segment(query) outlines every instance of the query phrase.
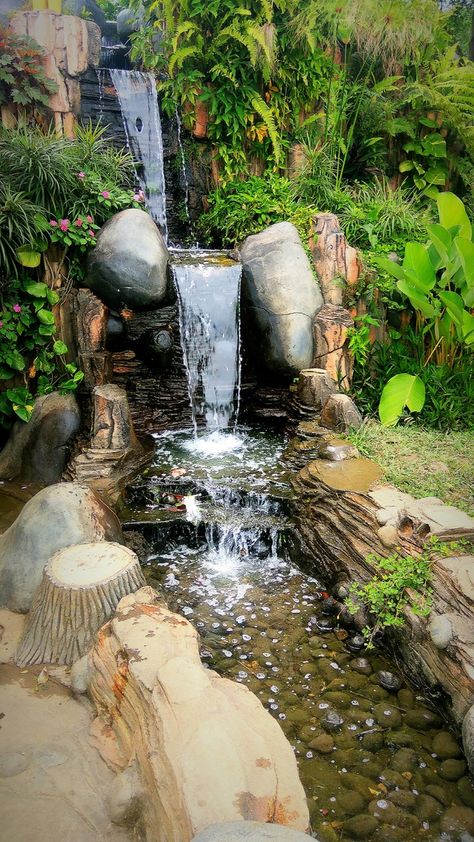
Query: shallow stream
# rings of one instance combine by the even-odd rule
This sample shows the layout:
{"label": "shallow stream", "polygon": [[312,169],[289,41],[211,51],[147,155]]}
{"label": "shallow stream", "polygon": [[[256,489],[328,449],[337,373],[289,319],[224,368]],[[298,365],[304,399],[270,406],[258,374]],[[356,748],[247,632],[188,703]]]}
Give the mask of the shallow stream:
{"label": "shallow stream", "polygon": [[284,457],[285,439],[277,434],[241,428],[232,433],[201,434],[196,440],[191,430],[157,436],[154,464],[130,490],[122,516],[127,528],[144,535],[150,550],[145,569],[148,581],[162,591],[170,608],[185,615],[200,632],[202,661],[222,675],[247,685],[279,723],[294,748],[310,809],[313,835],[322,841],[369,839],[391,841],[412,839],[473,841],[474,793],[459,746],[429,702],[407,686],[397,668],[378,651],[366,652],[356,631],[339,626],[333,603],[321,582],[304,570],[306,561],[298,557],[291,522],[292,497],[289,472]]}

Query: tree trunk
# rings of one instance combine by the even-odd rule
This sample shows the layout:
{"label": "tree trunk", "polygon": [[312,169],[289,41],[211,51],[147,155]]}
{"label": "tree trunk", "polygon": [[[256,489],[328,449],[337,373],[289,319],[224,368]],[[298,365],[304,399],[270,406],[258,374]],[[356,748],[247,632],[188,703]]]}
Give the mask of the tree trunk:
{"label": "tree trunk", "polygon": [[146,583],[137,557],[130,549],[115,543],[96,542],[73,545],[59,551],[52,556],[45,567],[41,584],[35,596],[26,624],[25,630],[16,655],[16,664],[21,667],[37,663],[70,664],[82,657],[93,645],[96,632],[113,614],[122,597],[141,588]]}

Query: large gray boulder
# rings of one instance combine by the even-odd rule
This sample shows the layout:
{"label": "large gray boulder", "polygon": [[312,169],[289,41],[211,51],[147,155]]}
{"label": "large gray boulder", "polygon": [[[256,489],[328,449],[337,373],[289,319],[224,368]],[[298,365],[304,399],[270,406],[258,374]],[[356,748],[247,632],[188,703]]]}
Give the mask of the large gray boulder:
{"label": "large gray boulder", "polygon": [[37,483],[41,485],[49,485],[59,481],[64,470],[69,446],[80,425],[80,414],[76,399],[72,394],[64,395],[55,392],[37,398],[31,418],[27,423],[18,420],[14,425],[8,440],[0,455],[0,480],[15,480],[26,483]]}
{"label": "large gray boulder", "polygon": [[295,375],[300,371],[311,366],[313,355],[313,318],[323,305],[322,294],[295,226],[285,221],[271,226],[260,233],[247,237],[240,250],[243,267],[242,289],[246,307],[251,312],[258,334],[258,351],[262,356],[264,368],[271,373],[286,375]]}
{"label": "large gray boulder", "polygon": [[25,613],[29,610],[35,592],[41,581],[43,570],[48,560],[56,551],[71,545],[91,542],[106,541],[123,543],[120,523],[114,512],[89,488],[75,483],[61,483],[44,488],[28,502],[12,525],[0,538],[0,605],[11,610]]}
{"label": "large gray boulder", "polygon": [[214,824],[201,831],[193,838],[192,842],[303,842],[310,838],[304,833],[282,825],[251,821],[233,821]]}
{"label": "large gray boulder", "polygon": [[111,217],[99,232],[96,245],[89,256],[87,278],[87,284],[101,300],[114,309],[155,307],[163,301],[166,295],[168,252],[163,236],[149,214],[139,209],[127,209]]}

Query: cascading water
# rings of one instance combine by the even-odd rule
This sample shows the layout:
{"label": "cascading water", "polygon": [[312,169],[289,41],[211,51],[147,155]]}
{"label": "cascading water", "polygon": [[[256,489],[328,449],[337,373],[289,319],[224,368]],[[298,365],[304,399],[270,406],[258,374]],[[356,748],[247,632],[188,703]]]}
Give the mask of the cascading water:
{"label": "cascading water", "polygon": [[163,146],[161,126],[155,79],[151,73],[114,69],[110,69],[110,77],[119,97],[125,131],[129,147],[135,159],[141,165],[138,175],[147,208],[167,240],[166,197],[163,157]]}
{"label": "cascading water", "polygon": [[[186,369],[195,438],[197,438],[198,423],[204,421],[208,432],[220,432],[229,428],[236,419],[236,407],[240,385],[239,308],[241,265],[223,254],[196,254],[182,252],[171,266],[178,294],[179,304],[181,338]],[[217,437],[213,441],[217,447]]]}

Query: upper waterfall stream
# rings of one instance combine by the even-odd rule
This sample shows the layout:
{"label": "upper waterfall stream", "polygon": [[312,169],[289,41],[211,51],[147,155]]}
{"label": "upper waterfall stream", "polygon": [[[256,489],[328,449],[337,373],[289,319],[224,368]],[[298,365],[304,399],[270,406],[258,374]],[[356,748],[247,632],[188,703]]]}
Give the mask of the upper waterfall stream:
{"label": "upper waterfall stream", "polygon": [[133,156],[140,166],[138,174],[141,188],[144,193],[147,208],[167,240],[166,195],[163,158],[163,146],[161,125],[155,79],[153,74],[132,70],[110,69],[110,77],[119,98],[127,141]]}

